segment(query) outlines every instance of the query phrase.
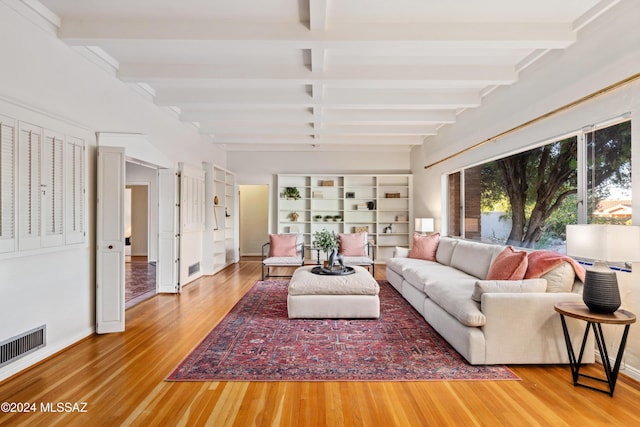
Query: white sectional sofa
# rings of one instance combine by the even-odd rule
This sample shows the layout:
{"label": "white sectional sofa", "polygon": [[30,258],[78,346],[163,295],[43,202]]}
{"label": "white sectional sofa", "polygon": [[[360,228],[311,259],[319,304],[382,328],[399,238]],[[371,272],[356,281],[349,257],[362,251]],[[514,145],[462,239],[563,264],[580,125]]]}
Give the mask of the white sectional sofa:
{"label": "white sectional sofa", "polygon": [[[443,237],[439,239],[434,261],[407,257],[409,249],[397,248],[395,256],[387,262],[386,268],[388,281],[426,320],[443,337],[471,364],[552,364],[569,362],[559,314],[554,311],[554,304],[563,301],[581,301],[582,283],[577,279],[569,285],[569,291],[557,292],[558,288],[547,284],[547,280],[557,279],[559,271],[547,273],[543,278],[493,282],[485,280],[492,263],[506,247],[465,240]],[[574,350],[579,351],[586,323],[573,319],[567,319]],[[587,344],[583,361],[590,364],[594,361],[594,342],[592,336]],[[482,289],[500,288],[481,293]],[[473,292],[479,303],[472,299]]]}

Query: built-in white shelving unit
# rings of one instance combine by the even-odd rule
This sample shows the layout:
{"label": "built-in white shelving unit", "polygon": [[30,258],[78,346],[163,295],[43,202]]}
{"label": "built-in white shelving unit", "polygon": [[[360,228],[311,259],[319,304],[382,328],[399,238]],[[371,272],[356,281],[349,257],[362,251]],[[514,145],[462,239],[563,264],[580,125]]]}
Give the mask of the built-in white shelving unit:
{"label": "built-in white shelving unit", "polygon": [[[303,175],[295,174],[279,174],[278,179],[277,233],[302,233],[307,251],[305,258],[313,260],[317,253],[310,251],[314,232],[324,229],[331,230],[337,233],[349,233],[366,230],[376,247],[376,261],[382,262],[391,257],[395,246],[409,246],[413,230],[412,174]],[[286,187],[295,187],[301,195],[297,200],[285,197]]]}
{"label": "built-in white shelving unit", "polygon": [[214,272],[218,271],[230,264],[238,261],[238,254],[237,211],[237,195],[235,178],[235,174],[221,167],[214,165],[213,169],[214,177],[214,245],[213,249],[214,263]]}

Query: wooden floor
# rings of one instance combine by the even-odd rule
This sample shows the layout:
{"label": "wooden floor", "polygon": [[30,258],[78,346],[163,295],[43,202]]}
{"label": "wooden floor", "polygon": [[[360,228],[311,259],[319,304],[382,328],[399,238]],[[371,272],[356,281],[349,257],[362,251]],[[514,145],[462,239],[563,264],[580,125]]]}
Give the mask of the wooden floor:
{"label": "wooden floor", "polygon": [[[127,328],[124,333],[90,337],[33,368],[0,384],[0,402],[36,403],[37,413],[0,413],[0,425],[61,426],[177,425],[248,426],[430,426],[456,425],[471,426],[528,425],[551,426],[640,425],[640,385],[624,376],[619,379],[614,397],[572,386],[568,366],[511,367],[522,381],[385,382],[164,382],[165,378],[260,277],[260,262],[246,261],[228,268],[217,275],[203,278],[185,287],[181,295],[159,295],[128,310],[126,314]],[[87,411],[82,413],[42,412],[42,408],[57,408],[57,402],[69,403],[69,408]],[[384,278],[384,268],[375,269],[377,278]]]}

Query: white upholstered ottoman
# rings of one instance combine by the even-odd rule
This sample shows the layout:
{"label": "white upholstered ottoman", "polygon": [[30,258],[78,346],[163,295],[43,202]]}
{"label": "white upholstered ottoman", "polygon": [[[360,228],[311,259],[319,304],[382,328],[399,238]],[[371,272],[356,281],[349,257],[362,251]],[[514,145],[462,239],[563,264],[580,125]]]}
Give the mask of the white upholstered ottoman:
{"label": "white upholstered ottoman", "polygon": [[296,270],[290,280],[288,291],[288,317],[296,318],[380,318],[379,286],[377,282],[365,268],[358,266],[353,266],[355,273],[343,276],[319,275],[311,272],[312,267],[301,267]]}

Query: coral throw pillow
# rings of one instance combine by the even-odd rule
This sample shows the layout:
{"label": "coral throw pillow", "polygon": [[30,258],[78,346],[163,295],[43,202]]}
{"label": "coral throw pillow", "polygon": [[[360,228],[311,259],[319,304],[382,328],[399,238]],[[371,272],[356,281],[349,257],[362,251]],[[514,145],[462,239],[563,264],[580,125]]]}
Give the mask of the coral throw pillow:
{"label": "coral throw pillow", "polygon": [[338,233],[339,253],[345,256],[356,256],[358,257],[367,256],[365,241],[366,239],[366,233],[361,232],[359,233]]}
{"label": "coral throw pillow", "polygon": [[436,253],[440,237],[440,233],[436,233],[429,235],[423,235],[418,233],[414,233],[412,247],[409,252],[409,258],[422,259],[432,261],[436,261]]}
{"label": "coral throw pillow", "polygon": [[297,249],[297,235],[293,234],[270,234],[270,246],[269,257],[294,257],[298,256]]}
{"label": "coral throw pillow", "polygon": [[522,280],[524,277],[527,270],[528,262],[527,252],[523,251],[515,251],[512,246],[507,246],[496,258],[492,264],[487,275],[486,280]]}

